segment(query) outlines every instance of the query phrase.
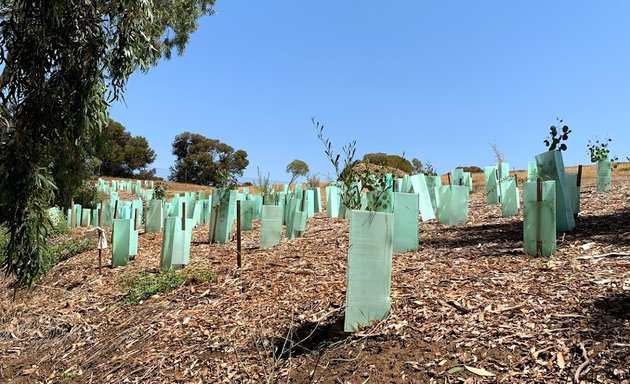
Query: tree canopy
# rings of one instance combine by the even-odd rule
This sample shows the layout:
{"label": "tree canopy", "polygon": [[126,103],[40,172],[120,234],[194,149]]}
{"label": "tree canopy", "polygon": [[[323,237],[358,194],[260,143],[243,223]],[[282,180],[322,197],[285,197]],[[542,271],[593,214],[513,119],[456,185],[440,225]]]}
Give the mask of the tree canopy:
{"label": "tree canopy", "polygon": [[413,173],[413,169],[412,165],[408,160],[401,156],[397,155],[388,154],[380,152],[378,153],[371,153],[365,154],[362,161],[364,162],[368,162],[373,165],[385,166],[394,168],[402,171],[409,174]]}
{"label": "tree canopy", "polygon": [[220,187],[226,187],[236,184],[238,176],[242,176],[244,170],[248,165],[247,152],[243,150],[236,150],[227,144],[215,139],[211,139],[199,134],[185,132],[176,136],[172,145],[172,153],[176,158],[175,165],[171,167],[169,179],[173,181]]}
{"label": "tree canopy", "polygon": [[286,168],[287,173],[291,174],[291,179],[289,184],[293,184],[297,179],[298,177],[307,175],[309,171],[309,168],[306,162],[298,159],[295,159],[288,164]]}
{"label": "tree canopy", "polygon": [[137,68],[146,72],[163,58],[169,58],[173,49],[182,54],[191,33],[195,31],[200,17],[213,12],[214,0],[198,0],[166,1],[150,0],[125,2],[117,0],[89,1],[79,0],[0,0],[0,139],[0,222],[7,227],[9,241],[0,258],[1,265],[6,274],[15,276],[19,285],[32,285],[42,272],[46,253],[46,234],[50,223],[46,209],[55,197],[56,183],[80,183],[79,177],[56,178],[57,175],[70,174],[76,165],[67,160],[72,157],[78,161],[85,161],[94,149],[96,135],[107,123],[107,103],[119,98],[125,90],[128,78]]}
{"label": "tree canopy", "polygon": [[148,165],[155,161],[156,156],[154,151],[149,146],[148,142],[145,137],[139,136],[133,136],[125,128],[122,124],[110,119],[107,126],[102,130],[99,144],[98,157],[101,162],[100,167],[100,174],[110,176],[131,178],[135,177],[148,178],[155,175],[155,169],[147,169]]}

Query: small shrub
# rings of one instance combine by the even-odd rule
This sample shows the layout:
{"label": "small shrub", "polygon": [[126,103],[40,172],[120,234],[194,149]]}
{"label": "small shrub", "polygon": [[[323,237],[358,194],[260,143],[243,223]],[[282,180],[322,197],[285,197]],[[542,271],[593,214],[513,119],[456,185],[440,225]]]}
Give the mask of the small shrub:
{"label": "small shrub", "polygon": [[309,173],[306,177],[307,181],[307,186],[310,188],[316,188],[320,187],[320,181],[318,172],[313,174]]}
{"label": "small shrub", "polygon": [[157,294],[169,292],[186,284],[195,284],[212,281],[216,275],[210,271],[190,270],[183,270],[181,271],[169,271],[157,273],[157,274],[146,271],[141,272],[132,276],[123,276],[120,285],[121,289],[126,292],[127,295],[124,300],[125,304],[135,304],[145,300],[150,297]]}
{"label": "small shrub", "polygon": [[618,162],[618,158],[619,157],[615,156],[609,159],[610,151],[608,147],[609,143],[613,140],[610,138],[605,139],[601,143],[599,139],[594,142],[594,143],[589,140],[587,147],[589,154],[591,162],[595,163],[599,161],[604,161],[609,160],[614,163]]}
{"label": "small shrub", "polygon": [[166,183],[162,182],[158,182],[156,186],[155,184],[153,198],[157,200],[165,200],[166,190],[168,189],[168,185]]}
{"label": "small shrub", "polygon": [[80,204],[84,208],[95,209],[97,206],[97,204],[103,196],[99,196],[97,185],[98,186],[97,182],[94,178],[90,178],[92,179],[85,180],[75,193],[74,202],[76,204]]}
{"label": "small shrub", "polygon": [[[550,138],[543,141],[545,145],[549,148],[549,151],[556,150],[561,151],[565,151],[567,148],[566,144],[561,141],[568,141],[568,135],[572,132],[567,125],[562,126],[562,130],[561,134],[556,126],[552,125],[550,128]],[[557,118],[559,125],[563,123],[563,119]]]}

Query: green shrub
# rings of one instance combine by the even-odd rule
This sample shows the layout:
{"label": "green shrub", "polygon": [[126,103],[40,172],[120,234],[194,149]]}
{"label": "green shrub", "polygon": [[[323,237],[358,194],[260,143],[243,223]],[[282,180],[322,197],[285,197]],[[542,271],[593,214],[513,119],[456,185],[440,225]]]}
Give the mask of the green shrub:
{"label": "green shrub", "polygon": [[123,276],[119,285],[122,290],[126,292],[125,304],[133,304],[138,303],[156,294],[169,292],[186,284],[195,284],[212,281],[215,277],[215,274],[209,271],[189,270],[182,270],[180,271],[170,271],[155,273],[144,271],[137,274]]}

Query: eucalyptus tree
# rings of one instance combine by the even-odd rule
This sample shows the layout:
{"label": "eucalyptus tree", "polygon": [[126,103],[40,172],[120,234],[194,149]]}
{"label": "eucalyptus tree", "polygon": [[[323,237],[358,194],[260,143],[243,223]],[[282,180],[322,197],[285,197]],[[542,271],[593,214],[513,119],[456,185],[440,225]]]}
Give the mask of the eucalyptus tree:
{"label": "eucalyptus tree", "polygon": [[[59,153],[80,154],[93,148],[96,135],[107,123],[107,110],[109,103],[122,97],[130,75],[138,69],[146,72],[163,58],[170,58],[172,52],[182,53],[202,16],[213,13],[214,0],[0,0],[0,223],[7,227],[9,241],[0,258],[5,274],[14,276],[19,285],[31,286],[42,273],[42,266],[47,254],[46,237],[49,226],[47,207],[52,200],[56,189],[52,171]],[[73,164],[64,164],[65,172],[72,173]],[[62,174],[64,170],[56,169],[55,174]],[[76,156],[77,161],[82,161],[82,156]]]}

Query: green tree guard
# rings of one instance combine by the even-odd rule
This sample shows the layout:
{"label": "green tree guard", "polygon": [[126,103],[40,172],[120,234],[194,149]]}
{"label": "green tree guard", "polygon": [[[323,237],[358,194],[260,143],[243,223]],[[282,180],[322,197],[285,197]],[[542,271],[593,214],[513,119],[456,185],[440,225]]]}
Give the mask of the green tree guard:
{"label": "green tree guard", "polygon": [[393,198],[394,230],[393,252],[403,252],[414,251],[418,249],[419,217],[419,196],[414,193],[403,193],[393,192]]}
{"label": "green tree guard", "polygon": [[526,254],[534,256],[549,256],[554,254],[556,250],[556,198],[557,194],[555,190],[556,185],[555,181],[529,181],[524,184],[523,193],[523,199],[524,219],[523,223],[524,233],[524,250]]}
{"label": "green tree guard", "polygon": [[162,231],[164,220],[164,209],[162,200],[150,200],[148,203],[147,212],[145,222],[145,232],[158,232]]}
{"label": "green tree guard", "polygon": [[486,203],[489,205],[495,205],[500,204],[498,191],[499,191],[497,176],[497,166],[486,166],[484,169],[485,193],[486,193]]}
{"label": "green tree guard", "polygon": [[96,209],[93,209],[91,213],[91,219],[90,221],[91,225],[95,226],[99,226],[98,213],[99,215],[100,204],[98,204]]}
{"label": "green tree guard", "polygon": [[241,230],[245,231],[253,229],[254,207],[254,201],[250,200],[245,200],[241,202]]}
{"label": "green tree guard", "polygon": [[469,188],[466,186],[450,185],[443,185],[436,188],[437,215],[439,223],[451,225],[456,225],[465,224],[468,219],[468,210]]}
{"label": "green tree guard", "polygon": [[162,245],[160,267],[161,270],[170,270],[182,268],[189,263],[191,241],[192,239],[192,219],[177,217],[170,217],[165,220],[163,241]]}
{"label": "green tree guard", "polygon": [[315,187],[310,189],[313,191],[313,209],[315,213],[322,212],[322,207],[321,190],[319,187]]}
{"label": "green tree guard", "polygon": [[394,214],[378,212],[353,210],[350,224],[350,240],[348,257],[347,278],[346,301],[344,328],[345,332],[354,332],[374,321],[383,320],[389,314],[391,303],[390,295],[394,228]]}
{"label": "green tree guard", "polygon": [[305,190],[305,201],[304,209],[306,212],[309,219],[315,215],[315,204],[313,204],[313,203],[315,199],[315,195],[313,190]]}
{"label": "green tree guard", "polygon": [[113,223],[113,209],[112,205],[110,201],[104,201],[102,204],[101,223],[101,227],[112,227]]}
{"label": "green tree guard", "polygon": [[508,177],[501,180],[501,188],[503,195],[501,201],[502,217],[509,217],[517,215],[519,211],[520,205],[518,189],[516,183],[516,179],[513,177]]}
{"label": "green tree guard", "polygon": [[580,186],[578,186],[578,173],[565,173],[567,185],[571,195],[571,204],[572,212],[575,219],[580,211]]}
{"label": "green tree guard", "polygon": [[80,217],[81,227],[89,227],[91,223],[91,209],[86,208],[82,208]]}
{"label": "green tree guard", "polygon": [[326,212],[328,218],[338,218],[340,215],[341,193],[339,188],[335,186],[327,186],[325,192],[326,190]]}
{"label": "green tree guard", "polygon": [[260,235],[260,249],[268,248],[280,243],[282,236],[282,220],[284,211],[283,207],[277,206],[263,205],[262,209],[262,213]]}
{"label": "green tree guard", "polygon": [[419,210],[423,221],[435,219],[435,211],[431,201],[431,195],[427,183],[427,177],[423,174],[417,174],[410,177],[410,181],[412,186],[412,192],[419,196]]}
{"label": "green tree guard", "polygon": [[80,204],[74,204],[74,212],[75,222],[74,226],[76,227],[80,227],[81,226],[82,216],[82,208]]}
{"label": "green tree guard", "polygon": [[[215,242],[224,244],[229,242],[229,237],[233,223],[236,218],[236,191],[232,190],[214,189],[212,192],[212,201],[213,205],[210,213],[209,236],[210,242],[214,233],[216,235]],[[216,206],[219,205],[218,219],[215,219],[217,212]],[[216,233],[215,230],[215,222],[216,224]]]}
{"label": "green tree guard", "polygon": [[427,186],[430,195],[431,201],[434,211],[438,212],[437,211],[436,187],[441,186],[442,184],[441,177],[439,176],[426,176]]}
{"label": "green tree guard", "polygon": [[611,187],[612,171],[612,162],[608,160],[602,160],[596,162],[596,189],[598,192],[609,191]]}
{"label": "green tree guard", "polygon": [[143,219],[143,205],[142,200],[138,199],[134,200],[132,200],[131,205],[131,217],[134,221],[135,223],[135,218],[136,212],[139,217],[139,223],[142,223]]}
{"label": "green tree guard", "polygon": [[132,224],[131,219],[113,219],[112,240],[112,267],[117,267],[127,265],[130,255],[129,256]]}
{"label": "green tree guard", "polygon": [[553,150],[540,154],[535,157],[539,176],[544,180],[554,180],[556,183],[555,187],[556,197],[556,230],[559,232],[566,232],[575,229],[575,223],[571,205],[571,198],[566,181],[565,171],[562,156],[562,152]]}
{"label": "green tree guard", "polygon": [[450,181],[451,179],[451,185],[463,186],[464,185],[464,173],[463,169],[459,168],[458,168],[451,170],[451,176]]}

